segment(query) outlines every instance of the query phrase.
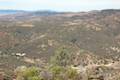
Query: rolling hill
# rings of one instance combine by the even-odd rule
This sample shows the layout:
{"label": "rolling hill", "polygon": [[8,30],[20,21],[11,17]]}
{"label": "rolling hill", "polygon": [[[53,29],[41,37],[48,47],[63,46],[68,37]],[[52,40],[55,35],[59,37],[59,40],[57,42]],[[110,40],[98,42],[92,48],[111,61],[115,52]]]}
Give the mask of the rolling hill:
{"label": "rolling hill", "polygon": [[[0,13],[11,13],[7,15],[0,16],[0,67],[4,70],[7,68],[12,70],[18,66],[23,65],[31,66],[29,65],[38,65],[38,61],[40,65],[45,64],[49,62],[51,56],[55,55],[55,51],[60,48],[63,47],[67,48],[73,55],[74,53],[75,59],[71,64],[77,66],[84,64],[105,64],[115,62],[119,62],[120,58],[120,10],[116,10],[110,9],[108,10],[95,11],[83,12],[64,12],[58,13],[60,12],[44,11],[29,12],[15,11],[0,11]],[[12,13],[17,13],[15,14],[11,14]]]}

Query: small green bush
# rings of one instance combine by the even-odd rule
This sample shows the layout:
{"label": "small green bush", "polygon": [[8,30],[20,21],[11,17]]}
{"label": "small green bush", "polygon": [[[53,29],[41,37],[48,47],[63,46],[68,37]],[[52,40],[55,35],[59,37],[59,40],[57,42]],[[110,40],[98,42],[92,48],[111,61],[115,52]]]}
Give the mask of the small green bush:
{"label": "small green bush", "polygon": [[64,66],[70,65],[72,56],[71,55],[71,51],[70,53],[69,49],[63,47],[61,48],[56,51],[54,56],[52,57],[51,58],[51,64],[55,65]]}
{"label": "small green bush", "polygon": [[66,72],[66,76],[70,79],[72,80],[76,80],[78,77],[79,76],[77,71],[76,70],[71,68],[67,68]]}
{"label": "small green bush", "polygon": [[34,67],[27,68],[25,67],[23,68],[19,68],[16,70],[16,74],[17,76],[16,80],[41,80],[40,75],[39,77],[40,72],[39,74],[40,70],[38,68]]}
{"label": "small green bush", "polygon": [[64,71],[64,68],[60,66],[54,66],[50,68],[50,71],[54,74],[56,75],[59,74]]}

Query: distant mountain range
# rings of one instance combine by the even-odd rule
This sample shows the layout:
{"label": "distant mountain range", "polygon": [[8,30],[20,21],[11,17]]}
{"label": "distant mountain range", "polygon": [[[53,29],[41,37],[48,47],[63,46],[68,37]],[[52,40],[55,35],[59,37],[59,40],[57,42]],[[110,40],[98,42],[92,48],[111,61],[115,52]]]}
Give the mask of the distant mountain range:
{"label": "distant mountain range", "polygon": [[4,15],[5,14],[12,14],[23,13],[27,13],[35,15],[39,15],[37,16],[42,15],[42,16],[53,15],[59,13],[59,12],[52,11],[48,10],[38,11],[30,11],[18,10],[0,10],[0,14]]}
{"label": "distant mountain range", "polygon": [[0,10],[0,14],[16,14],[17,13],[24,12],[26,11],[20,10]]}

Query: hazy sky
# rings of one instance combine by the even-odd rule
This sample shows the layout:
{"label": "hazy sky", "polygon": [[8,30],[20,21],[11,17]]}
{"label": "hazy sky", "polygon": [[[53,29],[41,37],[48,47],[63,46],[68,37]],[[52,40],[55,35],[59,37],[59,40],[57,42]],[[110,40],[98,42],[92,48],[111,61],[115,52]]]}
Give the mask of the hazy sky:
{"label": "hazy sky", "polygon": [[26,10],[48,10],[63,11],[86,11],[93,10],[108,9],[120,9],[120,0],[0,0],[0,9],[11,9]]}

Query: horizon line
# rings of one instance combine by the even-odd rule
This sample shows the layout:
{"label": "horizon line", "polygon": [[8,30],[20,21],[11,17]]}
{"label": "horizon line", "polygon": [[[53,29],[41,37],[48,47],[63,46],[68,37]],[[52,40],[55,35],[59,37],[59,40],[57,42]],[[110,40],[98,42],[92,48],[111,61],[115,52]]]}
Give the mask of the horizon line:
{"label": "horizon line", "polygon": [[56,12],[87,12],[96,11],[109,10],[120,10],[120,8],[116,9],[118,8],[115,9],[113,8],[110,8],[106,9],[98,9],[88,10],[82,11],[84,10],[80,11],[81,10],[75,11],[66,11],[64,10],[62,11],[49,9],[42,9],[34,10],[22,9],[0,9],[0,10],[7,11],[11,11],[9,10],[14,11],[19,11],[32,12],[43,11]]}

